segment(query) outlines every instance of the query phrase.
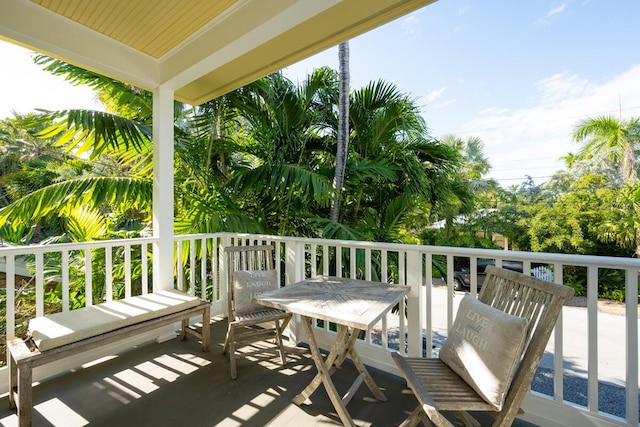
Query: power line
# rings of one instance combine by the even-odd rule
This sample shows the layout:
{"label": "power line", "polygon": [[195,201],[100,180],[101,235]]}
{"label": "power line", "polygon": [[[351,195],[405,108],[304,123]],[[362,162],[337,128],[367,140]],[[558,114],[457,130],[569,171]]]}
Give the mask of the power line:
{"label": "power line", "polygon": [[548,179],[552,177],[553,176],[524,176],[526,177],[516,178],[491,178],[497,181],[508,181],[523,180],[521,181],[528,180],[529,178],[534,179]]}

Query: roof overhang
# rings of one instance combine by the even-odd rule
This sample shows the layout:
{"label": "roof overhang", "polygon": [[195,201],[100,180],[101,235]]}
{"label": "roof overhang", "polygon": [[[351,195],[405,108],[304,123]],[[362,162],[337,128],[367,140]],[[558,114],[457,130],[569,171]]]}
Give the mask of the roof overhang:
{"label": "roof overhang", "polygon": [[176,99],[193,105],[197,105],[301,60],[431,3],[436,0],[107,0],[1,0],[0,5],[0,38],[116,79],[150,90],[162,86],[174,89]]}

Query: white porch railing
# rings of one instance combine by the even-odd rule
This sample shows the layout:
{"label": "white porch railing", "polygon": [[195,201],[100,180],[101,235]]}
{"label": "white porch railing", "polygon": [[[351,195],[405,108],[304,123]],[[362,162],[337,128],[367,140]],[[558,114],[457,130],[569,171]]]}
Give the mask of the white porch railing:
{"label": "white porch railing", "polygon": [[[532,269],[552,274],[555,282],[564,284],[563,272],[570,268],[587,277],[587,309],[564,308],[531,392],[525,403],[526,419],[541,425],[581,425],[638,426],[638,275],[640,259],[584,256],[427,246],[220,233],[204,235],[175,236],[176,287],[212,301],[212,314],[224,314],[225,278],[220,250],[223,246],[265,242],[274,243],[279,261],[277,267],[285,285],[320,273],[400,284],[412,287],[407,300],[399,305],[398,312],[407,316],[389,313],[376,328],[358,341],[359,353],[367,365],[392,373],[397,373],[388,352],[401,351],[417,357],[438,348],[452,323],[461,294],[454,291],[454,267],[460,259],[465,259],[470,267],[471,293],[477,294],[477,260],[490,258],[499,266],[505,261],[520,262],[523,272],[530,274]],[[16,292],[35,296],[35,315],[42,315],[50,304],[45,299],[46,291],[57,287],[61,300],[52,309],[68,310],[84,298],[88,303],[150,291],[152,238],[0,249],[0,267],[6,264],[5,325],[7,337],[14,335],[16,328]],[[627,300],[625,316],[613,316],[597,312],[597,294],[600,274],[611,269],[625,279]],[[18,262],[27,262],[33,277],[32,288],[16,289],[15,275]],[[317,323],[320,346],[328,348],[332,342],[333,326],[328,324]],[[290,332],[297,341],[305,340],[294,321]],[[5,367],[0,373],[0,386],[7,388],[7,373]],[[43,371],[34,375],[44,378],[55,372]],[[59,365],[47,369],[61,371],[69,366]],[[610,396],[618,403],[611,405],[602,396]],[[438,280],[440,271],[446,271],[444,280]]]}

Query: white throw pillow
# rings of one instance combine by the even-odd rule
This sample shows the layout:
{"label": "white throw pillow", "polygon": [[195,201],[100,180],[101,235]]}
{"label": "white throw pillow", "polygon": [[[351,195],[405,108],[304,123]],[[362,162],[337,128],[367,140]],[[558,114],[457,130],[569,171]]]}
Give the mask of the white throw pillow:
{"label": "white throw pillow", "polygon": [[481,302],[467,294],[461,301],[455,321],[439,354],[439,358],[466,381],[480,396],[497,410],[501,410],[508,390],[523,353],[529,320],[508,314]]}
{"label": "white throw pillow", "polygon": [[250,270],[246,271],[236,271],[233,276],[234,284],[234,311],[238,314],[243,314],[260,310],[264,310],[267,308],[254,302],[253,298],[258,294],[278,288],[277,275],[276,270]]}

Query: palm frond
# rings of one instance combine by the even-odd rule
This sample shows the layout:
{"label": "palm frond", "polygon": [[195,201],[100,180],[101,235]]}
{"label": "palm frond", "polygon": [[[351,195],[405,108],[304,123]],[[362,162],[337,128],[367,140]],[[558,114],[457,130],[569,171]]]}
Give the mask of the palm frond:
{"label": "palm frond", "polygon": [[67,214],[79,205],[98,206],[105,204],[115,204],[124,209],[130,207],[146,207],[152,198],[152,181],[147,179],[100,177],[92,177],[65,181],[45,187],[27,195],[0,210],[0,225],[10,221],[14,229],[21,223],[31,221],[37,221],[47,215],[55,212],[59,215]]}
{"label": "palm frond", "polygon": [[113,114],[90,110],[65,110],[56,112],[45,112],[32,122],[34,126],[45,121],[53,122],[53,124],[39,132],[38,136],[45,138],[57,138],[56,146],[65,147],[66,151],[76,150],[76,154],[88,153],[90,159],[95,158],[102,154],[108,149],[133,149],[141,153],[144,146],[150,143],[152,136],[151,129],[145,125]]}

